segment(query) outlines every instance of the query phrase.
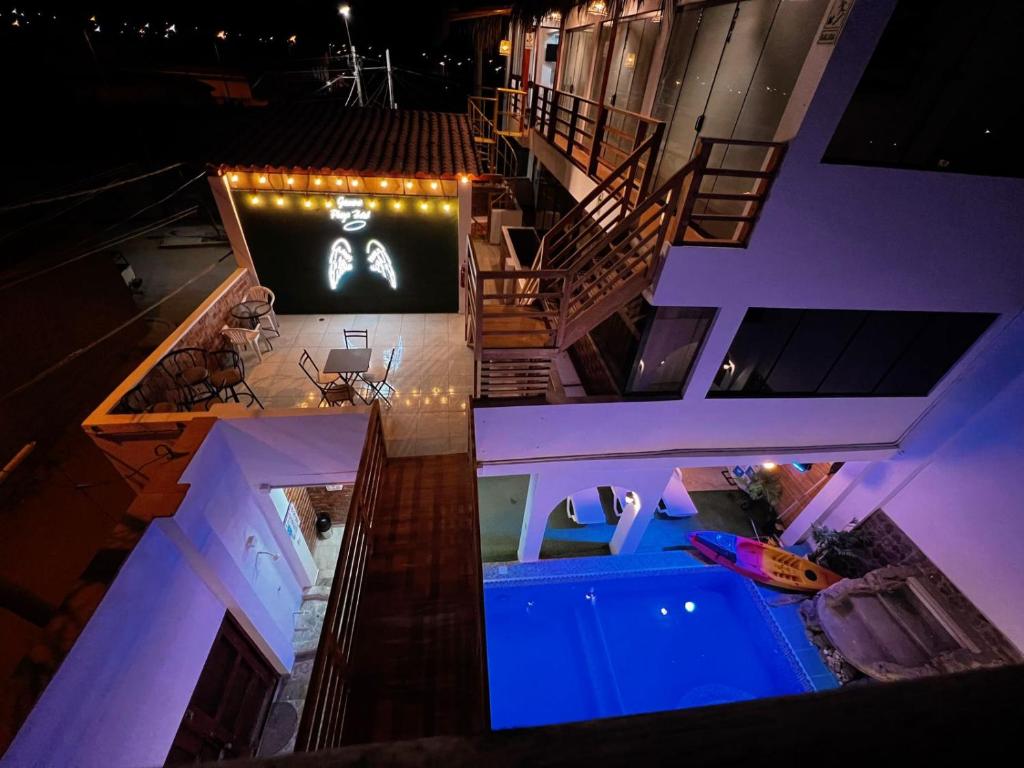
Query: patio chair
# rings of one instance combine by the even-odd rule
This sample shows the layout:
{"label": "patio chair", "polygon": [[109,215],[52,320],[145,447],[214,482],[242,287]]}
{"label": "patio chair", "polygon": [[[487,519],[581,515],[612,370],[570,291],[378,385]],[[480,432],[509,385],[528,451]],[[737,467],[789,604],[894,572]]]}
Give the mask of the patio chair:
{"label": "patio chair", "polygon": [[346,348],[366,348],[369,346],[368,341],[368,330],[353,330],[345,329],[344,334],[345,344]]}
{"label": "patio chair", "polygon": [[258,285],[252,287],[247,290],[244,296],[245,301],[255,300],[267,302],[271,307],[270,312],[258,318],[259,325],[262,330],[271,332],[280,337],[279,325],[274,308],[274,304],[276,297],[272,290],[262,285]]}
{"label": "patio chair", "polygon": [[241,403],[239,391],[250,398],[247,407],[255,403],[262,409],[264,407],[246,380],[245,375],[244,361],[241,355],[234,349],[223,349],[208,353],[211,371],[209,380],[219,398],[226,401],[229,396],[237,403]]}
{"label": "patio chair", "polygon": [[[175,386],[174,398],[168,396],[167,401],[180,403],[187,410],[191,410],[195,405],[216,397],[216,392],[209,380],[209,371],[205,350],[198,348],[182,348],[170,352],[161,359],[158,365]],[[171,395],[173,390],[168,390],[164,395]]]}
{"label": "patio chair", "polygon": [[349,385],[341,381],[337,375],[332,379],[326,377],[331,375],[322,374],[305,348],[299,360],[299,366],[310,380],[317,388],[321,394],[321,398],[318,404],[318,408],[326,402],[328,406],[342,405],[346,401],[355,406],[354,391]]}
{"label": "patio chair", "polygon": [[384,390],[391,394],[396,390],[388,381],[389,376],[393,360],[395,356],[395,349],[392,348],[383,355],[386,360],[386,366],[383,370],[371,368],[369,371],[363,374],[359,374],[359,378],[367,385],[368,389],[372,394],[373,398],[380,397],[390,408],[391,402]]}
{"label": "patio chair", "polygon": [[251,345],[255,351],[259,361],[262,362],[262,351],[260,348],[260,341],[264,341],[267,345],[269,352],[273,349],[271,342],[263,335],[260,328],[251,329],[247,328],[236,328],[225,325],[221,330],[221,334],[234,349],[235,351],[240,353],[242,349]]}

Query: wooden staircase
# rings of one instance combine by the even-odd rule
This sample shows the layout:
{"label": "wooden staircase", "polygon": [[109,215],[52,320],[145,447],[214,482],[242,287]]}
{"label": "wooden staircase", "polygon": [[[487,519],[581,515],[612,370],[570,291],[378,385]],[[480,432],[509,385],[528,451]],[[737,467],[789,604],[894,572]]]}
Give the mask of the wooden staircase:
{"label": "wooden staircase", "polygon": [[650,187],[660,133],[641,141],[630,155],[544,235],[535,260],[528,269],[481,271],[471,239],[468,244],[467,316],[466,340],[475,349],[477,398],[547,398],[557,386],[552,376],[556,358],[607,318],[654,283],[670,245],[745,246],[779,168],[786,146],[780,143],[700,138],[692,160],[651,192]]}

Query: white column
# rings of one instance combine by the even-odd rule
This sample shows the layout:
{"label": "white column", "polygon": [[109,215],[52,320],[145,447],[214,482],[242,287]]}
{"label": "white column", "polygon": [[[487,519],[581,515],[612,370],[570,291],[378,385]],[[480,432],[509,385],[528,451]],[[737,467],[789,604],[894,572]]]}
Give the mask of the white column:
{"label": "white column", "polygon": [[215,203],[238,266],[249,269],[256,283],[260,282],[249,250],[226,176],[216,176],[210,175],[209,181]]}
{"label": "white column", "polygon": [[629,498],[638,498],[638,504],[626,503],[610,543],[611,552],[615,555],[631,554],[635,553],[665,489],[669,478],[668,472],[664,469],[627,473],[630,484],[624,487],[634,495]]}
{"label": "white column", "polygon": [[548,518],[550,514],[551,508],[539,509],[537,505],[537,487],[540,481],[539,475],[533,472],[530,477],[521,532],[520,541],[517,553],[519,561],[535,561],[539,559],[540,553]]}
{"label": "white column", "polygon": [[[867,467],[874,462],[848,461],[823,485],[815,496],[792,522],[781,536],[782,543],[787,546],[803,541],[810,533],[814,524],[820,523],[833,514],[850,492],[856,485]],[[843,528],[850,520],[830,521],[830,527]],[[859,512],[861,520],[874,509]]]}

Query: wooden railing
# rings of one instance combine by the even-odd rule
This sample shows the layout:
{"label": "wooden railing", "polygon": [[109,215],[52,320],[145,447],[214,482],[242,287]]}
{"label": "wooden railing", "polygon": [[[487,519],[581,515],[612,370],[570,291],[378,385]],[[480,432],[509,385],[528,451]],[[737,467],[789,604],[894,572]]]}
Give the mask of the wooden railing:
{"label": "wooden railing", "polygon": [[347,517],[340,552],[332,584],[316,655],[295,743],[295,752],[314,751],[338,747],[341,743],[351,680],[351,656],[356,619],[365,570],[373,548],[373,527],[387,455],[378,400],[373,402],[350,507]]}
{"label": "wooden railing", "polygon": [[488,174],[506,177],[515,177],[519,175],[517,152],[508,137],[520,134],[501,131],[494,121],[496,116],[508,122],[508,116],[496,115],[494,106],[499,102],[495,97],[470,97],[468,103],[468,115],[472,134],[479,161]]}
{"label": "wooden railing", "polygon": [[528,123],[550,144],[595,179],[603,179],[624,161],[647,139],[653,139],[654,151],[642,176],[650,179],[665,130],[664,123],[653,118],[604,104],[580,96],[533,83],[530,87]]}
{"label": "wooden railing", "polygon": [[657,149],[656,137],[651,136],[642,142],[586,196],[551,228],[544,234],[533,264],[533,268],[567,268],[578,262],[578,255],[591,245],[604,239],[606,232],[626,217],[645,198]]}
{"label": "wooden railing", "polygon": [[689,186],[672,239],[673,244],[742,247],[746,246],[780,168],[787,148],[786,143],[700,137],[692,159],[694,183]]}
{"label": "wooden railing", "polygon": [[700,138],[693,159],[652,192],[648,193],[661,135],[647,136],[574,207],[545,234],[530,269],[480,270],[473,245],[469,240],[467,341],[475,348],[477,397],[535,396],[549,391],[555,356],[564,351],[655,281],[669,244],[745,246],[781,164],[786,147],[782,143]]}

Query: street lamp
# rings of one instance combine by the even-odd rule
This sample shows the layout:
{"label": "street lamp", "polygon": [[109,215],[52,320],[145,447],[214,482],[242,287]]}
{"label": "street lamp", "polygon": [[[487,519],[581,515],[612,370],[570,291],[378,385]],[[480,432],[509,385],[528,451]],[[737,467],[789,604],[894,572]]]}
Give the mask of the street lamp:
{"label": "street lamp", "polygon": [[353,68],[357,93],[359,107],[364,105],[361,79],[356,52],[353,45],[349,25],[349,19],[351,12],[350,5],[344,4],[339,6],[338,11],[344,21],[351,60]]}

